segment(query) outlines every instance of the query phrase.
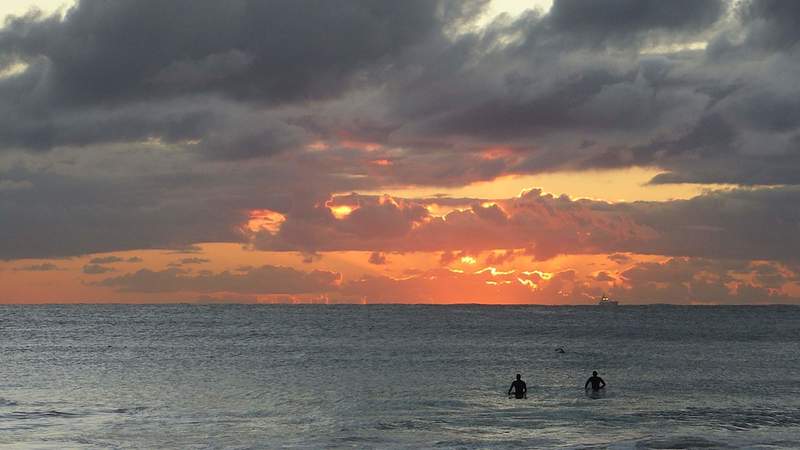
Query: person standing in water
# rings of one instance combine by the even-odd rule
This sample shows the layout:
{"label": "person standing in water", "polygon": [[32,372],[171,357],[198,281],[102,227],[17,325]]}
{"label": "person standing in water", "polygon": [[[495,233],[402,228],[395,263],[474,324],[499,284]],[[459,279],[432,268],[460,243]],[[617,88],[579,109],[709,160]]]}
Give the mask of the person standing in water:
{"label": "person standing in water", "polygon": [[598,391],[606,386],[606,384],[602,378],[598,376],[598,372],[593,370],[592,376],[586,381],[585,385],[585,389],[588,389],[590,384],[591,384],[592,391]]}
{"label": "person standing in water", "polygon": [[521,380],[521,374],[516,374],[516,380],[512,382],[511,386],[508,391],[508,395],[511,396],[512,390],[514,391],[514,395],[516,399],[521,399],[526,398],[527,388],[526,383]]}

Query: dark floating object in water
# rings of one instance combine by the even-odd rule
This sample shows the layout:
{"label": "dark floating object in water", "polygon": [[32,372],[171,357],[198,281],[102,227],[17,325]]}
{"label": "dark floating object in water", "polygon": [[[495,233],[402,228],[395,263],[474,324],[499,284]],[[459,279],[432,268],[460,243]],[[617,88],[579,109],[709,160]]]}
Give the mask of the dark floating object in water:
{"label": "dark floating object in water", "polygon": [[555,352],[560,353],[565,353],[565,350],[562,348],[560,347],[555,349]]}

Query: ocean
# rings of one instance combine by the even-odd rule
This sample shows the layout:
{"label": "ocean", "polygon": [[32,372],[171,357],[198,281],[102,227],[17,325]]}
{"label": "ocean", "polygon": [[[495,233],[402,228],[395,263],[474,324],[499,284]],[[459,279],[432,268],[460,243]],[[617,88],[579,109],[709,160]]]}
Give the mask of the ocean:
{"label": "ocean", "polygon": [[[85,305],[77,306],[0,306],[0,447],[7,448],[521,448],[760,448],[800,448],[800,308],[789,306],[645,306],[597,307],[346,305]],[[595,369],[609,385],[601,398],[587,397],[582,385]],[[506,392],[518,372],[530,389],[526,400],[508,399]]]}

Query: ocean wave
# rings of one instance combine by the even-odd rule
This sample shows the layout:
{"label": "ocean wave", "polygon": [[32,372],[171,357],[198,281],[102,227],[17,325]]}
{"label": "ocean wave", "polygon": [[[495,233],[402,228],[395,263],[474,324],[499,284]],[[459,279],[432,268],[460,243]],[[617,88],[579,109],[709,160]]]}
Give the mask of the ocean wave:
{"label": "ocean wave", "polygon": [[673,436],[675,437],[645,439],[636,442],[636,449],[685,449],[724,448],[735,448],[723,442],[715,441],[700,437],[692,436]]}
{"label": "ocean wave", "polygon": [[646,420],[668,420],[678,422],[686,422],[693,423],[702,422],[708,426],[715,426],[734,431],[754,429],[765,427],[793,427],[800,426],[800,410],[737,409],[721,408],[704,408],[692,407],[681,410],[645,412],[635,413],[631,415]]}
{"label": "ocean wave", "polygon": [[53,410],[46,411],[16,411],[4,414],[0,414],[0,419],[19,420],[26,420],[48,418],[78,418],[84,416],[83,414],[71,413],[64,412]]}
{"label": "ocean wave", "polygon": [[140,406],[141,407],[118,408],[106,411],[109,413],[116,414],[137,414],[149,409],[148,407]]}

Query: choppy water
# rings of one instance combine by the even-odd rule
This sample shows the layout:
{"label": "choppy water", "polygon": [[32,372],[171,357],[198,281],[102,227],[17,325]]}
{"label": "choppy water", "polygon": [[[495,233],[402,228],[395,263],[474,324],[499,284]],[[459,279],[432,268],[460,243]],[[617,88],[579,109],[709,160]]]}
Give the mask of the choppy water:
{"label": "choppy water", "polygon": [[[373,306],[178,306],[0,306],[0,444],[17,447],[52,448],[237,448],[287,447],[366,448],[490,448],[523,447],[696,448],[701,447],[800,448],[800,307],[622,307],[610,310],[591,307]],[[604,399],[590,399],[581,387],[594,368],[610,384]],[[528,400],[509,400],[504,394],[517,371],[522,373],[530,388]]]}

